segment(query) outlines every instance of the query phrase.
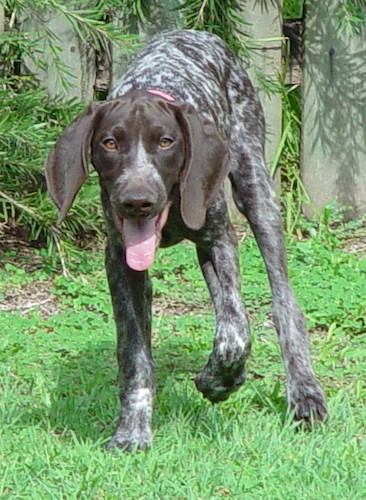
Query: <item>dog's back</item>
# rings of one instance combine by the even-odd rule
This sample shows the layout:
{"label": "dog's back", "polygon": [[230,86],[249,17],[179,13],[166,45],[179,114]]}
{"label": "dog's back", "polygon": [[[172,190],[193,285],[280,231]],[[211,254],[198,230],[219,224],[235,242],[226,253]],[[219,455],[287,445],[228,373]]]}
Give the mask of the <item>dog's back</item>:
{"label": "dog's back", "polygon": [[234,113],[236,107],[245,107],[246,120],[250,120],[252,114],[257,127],[263,120],[263,115],[261,107],[248,76],[227,45],[217,36],[209,33],[190,30],[172,30],[162,32],[152,38],[142,51],[137,54],[122,77],[117,83],[111,93],[110,97],[115,98],[124,94],[133,89],[162,89],[178,101],[191,103],[206,118],[213,120],[224,138],[230,135],[230,115]]}

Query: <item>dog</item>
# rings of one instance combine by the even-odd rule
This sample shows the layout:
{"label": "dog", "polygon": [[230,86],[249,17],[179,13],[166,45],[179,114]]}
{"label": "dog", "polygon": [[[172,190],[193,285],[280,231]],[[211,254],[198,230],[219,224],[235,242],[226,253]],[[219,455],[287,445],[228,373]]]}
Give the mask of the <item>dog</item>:
{"label": "dog", "polygon": [[226,44],[215,35],[191,30],[172,30],[155,35],[134,58],[106,101],[93,103],[65,130],[52,149],[45,166],[48,189],[60,212],[59,222],[64,219],[79,189],[88,175],[87,159],[90,151],[92,163],[99,175],[103,208],[107,227],[106,268],[116,324],[121,411],[117,429],[108,446],[125,450],[144,449],[152,443],[151,419],[155,390],[154,367],[151,350],[151,313],[152,289],[148,273],[158,247],[166,247],[187,239],[195,243],[199,262],[211,296],[216,316],[216,330],[212,350],[207,363],[195,380],[198,390],[213,403],[225,400],[245,382],[245,361],[250,351],[249,324],[240,291],[240,281],[236,238],[230,221],[223,183],[229,177],[236,206],[249,222],[265,262],[273,297],[273,315],[287,378],[286,389],[287,402],[296,419],[324,419],[327,414],[325,395],[313,372],[304,318],[289,284],[280,211],[264,160],[264,121],[262,108],[247,74]]}

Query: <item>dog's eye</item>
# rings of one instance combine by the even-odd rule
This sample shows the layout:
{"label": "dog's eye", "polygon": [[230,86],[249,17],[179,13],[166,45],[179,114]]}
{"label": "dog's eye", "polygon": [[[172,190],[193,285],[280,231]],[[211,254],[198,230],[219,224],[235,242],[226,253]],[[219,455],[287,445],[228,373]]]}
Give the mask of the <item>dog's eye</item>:
{"label": "dog's eye", "polygon": [[173,143],[174,141],[168,137],[162,137],[159,142],[159,145],[161,149],[166,149],[170,147]]}
{"label": "dog's eye", "polygon": [[117,150],[117,146],[116,142],[112,139],[107,139],[105,140],[104,140],[102,144],[103,144],[104,148],[111,151],[116,150]]}

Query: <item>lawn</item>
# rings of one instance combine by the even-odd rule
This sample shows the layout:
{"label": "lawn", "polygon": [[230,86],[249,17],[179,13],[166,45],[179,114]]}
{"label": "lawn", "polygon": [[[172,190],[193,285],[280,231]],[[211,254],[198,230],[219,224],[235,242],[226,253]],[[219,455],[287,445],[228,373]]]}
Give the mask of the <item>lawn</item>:
{"label": "lawn", "polygon": [[106,453],[105,446],[114,429],[118,410],[114,329],[101,252],[86,252],[70,266],[72,277],[65,277],[53,271],[47,256],[36,250],[21,252],[17,250],[2,252],[0,266],[0,317],[1,333],[0,356],[0,498],[9,499],[231,499],[365,499],[366,495],[366,259],[364,249],[350,249],[344,240],[321,238],[288,242],[289,266],[293,286],[308,319],[315,370],[326,390],[330,413],[328,421],[309,432],[296,425],[285,415],[284,376],[270,313],[270,294],[262,261],[252,237],[247,234],[240,246],[244,296],[251,319],[254,349],[248,363],[248,379],[245,385],[225,403],[213,406],[196,391],[192,379],[205,362],[211,346],[214,322],[207,291],[197,265],[193,245],[187,244],[160,251],[152,272],[155,292],[154,347],[159,389],[155,404],[153,448],[143,454]]}

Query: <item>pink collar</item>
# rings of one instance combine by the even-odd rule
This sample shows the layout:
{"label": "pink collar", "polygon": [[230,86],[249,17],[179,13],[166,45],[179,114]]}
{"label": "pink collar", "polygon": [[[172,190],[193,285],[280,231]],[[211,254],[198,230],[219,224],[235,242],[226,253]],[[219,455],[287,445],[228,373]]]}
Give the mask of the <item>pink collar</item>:
{"label": "pink collar", "polygon": [[151,94],[157,95],[164,98],[165,99],[172,102],[176,100],[172,97],[172,96],[165,92],[160,90],[148,89],[147,92]]}

